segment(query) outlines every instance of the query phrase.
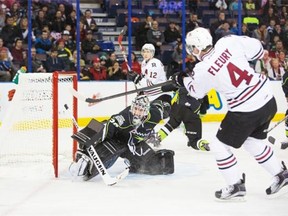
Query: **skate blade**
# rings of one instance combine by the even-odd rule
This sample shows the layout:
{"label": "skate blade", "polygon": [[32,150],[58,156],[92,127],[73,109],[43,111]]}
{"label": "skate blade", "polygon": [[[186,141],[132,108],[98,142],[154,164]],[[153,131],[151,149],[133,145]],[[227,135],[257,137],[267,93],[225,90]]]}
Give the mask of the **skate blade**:
{"label": "skate blade", "polygon": [[243,196],[237,196],[239,197],[235,197],[224,199],[215,198],[215,201],[220,202],[225,202],[229,203],[234,202],[246,202],[246,198]]}
{"label": "skate blade", "polygon": [[288,184],[283,187],[277,192],[273,194],[269,195],[267,195],[267,199],[276,199],[284,196],[288,197]]}

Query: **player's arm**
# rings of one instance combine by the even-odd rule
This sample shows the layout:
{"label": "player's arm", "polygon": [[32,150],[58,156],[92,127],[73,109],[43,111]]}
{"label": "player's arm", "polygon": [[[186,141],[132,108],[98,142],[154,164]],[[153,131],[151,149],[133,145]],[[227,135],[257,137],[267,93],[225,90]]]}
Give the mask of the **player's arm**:
{"label": "player's arm", "polygon": [[240,43],[241,47],[243,47],[243,50],[248,61],[252,61],[263,58],[264,53],[264,49],[261,43],[258,39],[252,38],[246,36],[243,36],[235,38],[235,44]]}

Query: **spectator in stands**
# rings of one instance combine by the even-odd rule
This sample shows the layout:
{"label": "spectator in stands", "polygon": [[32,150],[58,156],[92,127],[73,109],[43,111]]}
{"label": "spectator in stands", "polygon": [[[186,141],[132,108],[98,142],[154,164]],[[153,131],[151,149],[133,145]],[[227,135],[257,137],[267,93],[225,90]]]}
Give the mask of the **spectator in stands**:
{"label": "spectator in stands", "polygon": [[243,23],[242,22],[241,30],[242,28],[242,32],[241,35],[246,36],[247,36],[251,37],[252,35],[252,33],[248,28],[247,24]]}
{"label": "spectator in stands", "polygon": [[58,52],[58,58],[61,58],[63,61],[65,65],[65,69],[63,70],[69,71],[70,69],[71,62],[72,58],[72,54],[70,50],[66,47],[65,46],[65,41],[63,39],[59,39],[61,40],[58,40],[57,44]]}
{"label": "spectator in stands", "polygon": [[69,15],[66,20],[66,24],[71,26],[71,35],[73,40],[75,40],[75,37],[74,37],[76,30],[77,19],[76,16],[76,10],[72,10],[70,14]]}
{"label": "spectator in stands", "polygon": [[[141,65],[138,61],[138,59],[134,51],[133,53],[132,51],[131,56],[131,70],[139,74],[141,74]],[[121,66],[123,73],[126,74],[130,71],[128,71],[127,63],[125,62],[123,62]]]}
{"label": "spectator in stands", "polygon": [[213,43],[214,45],[217,41],[216,35],[215,32],[218,28],[221,28],[223,23],[226,22],[226,16],[224,12],[222,11],[220,11],[218,15],[218,17],[217,21],[213,22],[210,26],[210,32],[213,39]]}
{"label": "spectator in stands", "polygon": [[13,60],[12,61],[16,71],[22,66],[26,64],[25,63],[27,56],[27,51],[23,49],[23,40],[20,38],[15,38],[14,46],[11,49],[11,55],[13,56]]}
{"label": "spectator in stands", "polygon": [[57,47],[53,47],[50,54],[45,62],[44,67],[45,68],[47,72],[64,71],[65,69],[65,64],[62,59],[58,57],[58,49]]}
{"label": "spectator in stands", "polygon": [[251,36],[254,38],[258,39],[262,44],[262,46],[265,48],[263,49],[267,49],[269,50],[270,37],[268,32],[266,28],[267,27],[265,23],[260,23],[258,27],[253,31]]}
{"label": "spectator in stands", "polygon": [[62,15],[61,11],[58,10],[55,15],[53,20],[52,21],[51,28],[51,32],[60,33],[60,34],[64,31],[65,27],[65,22],[62,16]]}
{"label": "spectator in stands", "polygon": [[197,27],[203,27],[203,26],[202,22],[198,19],[198,15],[195,13],[191,14],[190,13],[189,19],[187,23],[185,28],[186,30],[186,34],[191,31],[195,29]]}
{"label": "spectator in stands", "polygon": [[61,12],[61,16],[63,21],[66,22],[66,21],[68,14],[66,14],[66,9],[64,4],[63,3],[59,3],[58,6],[58,12],[59,10]]}
{"label": "spectator in stands", "polygon": [[49,54],[52,47],[52,42],[50,38],[50,33],[47,31],[42,31],[41,37],[37,38],[36,38],[35,42],[35,46],[37,53],[42,54]]}
{"label": "spectator in stands", "polygon": [[142,46],[146,43],[147,43],[147,33],[150,28],[151,30],[153,19],[151,15],[147,15],[145,21],[139,25],[138,29],[137,30],[135,35],[136,48],[137,50],[141,50]]}
{"label": "spectator in stands", "polygon": [[270,7],[268,10],[268,12],[263,14],[263,16],[261,20],[267,25],[271,22],[269,21],[272,20],[272,19],[276,21],[276,23],[280,23],[280,21],[277,15],[277,11],[276,13],[274,9]]}
{"label": "spectator in stands", "polygon": [[285,72],[284,68],[280,66],[280,64],[278,58],[272,58],[270,62],[271,64],[271,68],[267,70],[267,75],[270,80],[281,80]]}
{"label": "spectator in stands", "polygon": [[217,0],[216,5],[215,3],[215,7],[219,9],[221,11],[223,11],[227,9],[228,7],[228,6],[225,0]]}
{"label": "spectator in stands", "polygon": [[279,51],[278,56],[277,55],[279,62],[280,66],[284,68],[285,72],[288,72],[288,60],[285,52],[283,51]]}
{"label": "spectator in stands", "polygon": [[230,29],[230,30],[232,33],[233,34],[238,35],[238,24],[237,26],[238,23],[236,19],[232,19],[231,23],[229,24],[231,24]]}
{"label": "spectator in stands", "polygon": [[[23,42],[24,44],[28,44],[28,31],[29,33],[28,18],[26,17],[24,17],[20,19],[19,27],[21,32],[22,32],[22,36]],[[31,33],[32,43],[35,42],[35,36],[33,30]]]}
{"label": "spectator in stands", "polygon": [[100,60],[99,58],[95,58],[93,61],[93,63],[92,67],[89,68],[89,72],[90,72],[89,76],[91,80],[106,80],[107,78],[107,72],[106,67],[101,66]]}
{"label": "spectator in stands", "polygon": [[[236,11],[237,13],[239,9],[239,5],[238,1],[240,0],[232,0],[230,4],[229,5],[229,9],[230,13],[232,16],[233,17],[235,13]],[[243,10],[243,6],[241,1],[240,6],[240,10]]]}
{"label": "spectator in stands", "polygon": [[253,0],[248,0],[245,2],[244,9],[244,10],[248,11],[255,10],[256,9],[256,5],[254,1],[253,3]]}
{"label": "spectator in stands", "polygon": [[161,47],[162,45],[165,40],[163,32],[159,29],[158,23],[155,19],[152,23],[152,25],[151,29],[148,30],[147,35],[147,42],[153,44],[155,48],[155,57],[160,59],[161,57]]}
{"label": "spectator in stands", "polygon": [[2,29],[5,25],[6,16],[6,12],[4,8],[1,7],[1,4],[0,7],[0,33]]}
{"label": "spectator in stands", "polygon": [[5,49],[2,49],[0,52],[0,82],[10,82],[13,76],[13,72],[12,63],[8,58],[8,57],[7,53]]}
{"label": "spectator in stands", "polygon": [[107,80],[119,81],[120,80],[127,80],[127,77],[123,72],[119,64],[119,62],[115,61],[113,65],[112,66],[108,68],[108,75]]}
{"label": "spectator in stands", "polygon": [[271,70],[271,63],[270,65],[271,58],[269,56],[269,52],[268,50],[264,50],[264,54],[262,59],[257,59],[257,60],[255,64],[255,70],[258,74],[259,73],[266,75],[268,74],[268,70]]}
{"label": "spectator in stands", "polygon": [[[31,47],[32,69],[31,67],[32,71],[30,72],[41,73],[39,72],[44,73],[46,72],[46,69],[44,68],[42,59],[39,59],[37,56],[36,49],[35,47]],[[26,57],[26,60],[25,65],[28,70],[28,60]]]}
{"label": "spectator in stands", "polygon": [[113,63],[117,61],[117,57],[115,52],[111,52],[109,55],[109,57],[106,62],[106,67],[108,68],[112,66],[113,65],[115,64]]}
{"label": "spectator in stands", "polygon": [[172,62],[168,65],[167,70],[167,80],[171,76],[176,72],[178,72],[182,70],[183,59],[182,54],[182,44],[180,41],[175,48],[172,54]]}
{"label": "spectator in stands", "polygon": [[229,35],[234,34],[230,29],[230,25],[228,21],[225,21],[215,32],[216,40],[218,40],[223,37]]}
{"label": "spectator in stands", "polygon": [[19,28],[17,28],[14,24],[14,17],[12,16],[6,15],[6,23],[4,27],[3,27],[1,32],[1,36],[3,39],[5,45],[8,49],[12,48],[13,44],[15,40],[15,38],[21,38],[22,36],[22,34]]}
{"label": "spectator in stands", "polygon": [[268,33],[270,38],[270,42],[272,42],[273,36],[275,29],[276,21],[273,19],[271,19],[269,24],[267,28]]}
{"label": "spectator in stands", "polygon": [[49,26],[50,24],[48,19],[44,11],[42,10],[40,10],[36,16],[35,21],[34,19],[33,26],[34,32],[37,38],[40,34],[41,35],[43,27],[45,26]]}
{"label": "spectator in stands", "polygon": [[63,40],[65,44],[65,47],[71,51],[69,52],[73,52],[76,48],[76,44],[74,40],[72,40],[70,36],[70,32],[68,30],[64,30],[62,33],[62,37],[61,40]]}
{"label": "spectator in stands", "polygon": [[13,56],[11,54],[10,50],[6,47],[4,46],[4,42],[1,36],[0,38],[0,53],[3,49],[4,50],[6,51],[8,60],[12,61],[13,60]]}
{"label": "spectator in stands", "polygon": [[270,48],[270,56],[274,58],[276,58],[278,55],[280,51],[282,51],[286,53],[287,51],[284,46],[282,41],[279,39],[280,40],[276,41],[275,46],[272,46],[271,50]]}
{"label": "spectator in stands", "polygon": [[284,25],[286,20],[288,20],[288,17],[287,6],[283,5],[281,8],[281,9],[278,13],[278,17],[280,21],[280,24],[283,25]]}
{"label": "spectator in stands", "polygon": [[101,48],[97,42],[97,40],[93,38],[93,34],[92,30],[87,30],[86,36],[85,40],[82,41],[81,46],[84,53],[84,54],[91,53],[96,54],[100,52],[101,50]]}
{"label": "spectator in stands", "polygon": [[281,27],[279,23],[276,23],[273,31],[271,36],[273,39],[276,35],[280,37],[279,38],[283,43],[285,47],[285,44],[288,44],[288,39],[284,31]]}
{"label": "spectator in stands", "polygon": [[170,21],[169,24],[169,26],[165,29],[164,34],[165,41],[168,45],[169,44],[173,45],[174,48],[177,44],[177,43],[181,41],[181,35],[180,28],[174,21]]}
{"label": "spectator in stands", "polygon": [[95,20],[92,16],[92,13],[90,9],[87,9],[84,14],[83,20],[85,28],[85,30],[92,30],[93,34],[95,32],[98,32],[98,28],[97,24]]}

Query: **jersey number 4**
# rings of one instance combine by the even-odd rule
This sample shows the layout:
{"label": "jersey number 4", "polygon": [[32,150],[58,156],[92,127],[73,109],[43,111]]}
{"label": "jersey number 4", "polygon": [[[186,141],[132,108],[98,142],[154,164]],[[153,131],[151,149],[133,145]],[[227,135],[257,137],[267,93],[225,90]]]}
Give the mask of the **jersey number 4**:
{"label": "jersey number 4", "polygon": [[250,82],[253,76],[252,74],[248,75],[248,71],[244,70],[244,71],[240,69],[236,66],[230,62],[231,63],[228,63],[227,67],[232,84],[237,88],[243,81],[246,81],[247,86]]}

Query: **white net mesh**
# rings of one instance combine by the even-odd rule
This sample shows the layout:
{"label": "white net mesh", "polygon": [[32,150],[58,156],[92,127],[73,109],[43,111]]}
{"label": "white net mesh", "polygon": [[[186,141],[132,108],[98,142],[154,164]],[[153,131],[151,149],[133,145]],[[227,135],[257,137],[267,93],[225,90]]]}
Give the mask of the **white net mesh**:
{"label": "white net mesh", "polygon": [[[51,169],[53,153],[52,154],[53,144],[53,132],[52,128],[53,120],[53,103],[52,99],[55,94],[52,87],[53,73],[30,73],[28,74],[21,74],[13,100],[10,103],[0,129],[0,167],[6,166],[26,166],[31,168],[34,165],[40,166],[44,169]],[[72,161],[72,141],[71,136],[73,132],[71,116],[64,108],[64,104],[67,104],[72,114],[73,102],[73,98],[69,92],[69,88],[73,88],[73,79],[71,75],[59,75],[58,84],[58,108],[54,107],[58,113],[58,136],[59,160],[66,159]]]}

